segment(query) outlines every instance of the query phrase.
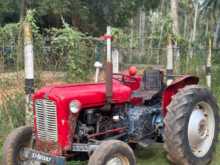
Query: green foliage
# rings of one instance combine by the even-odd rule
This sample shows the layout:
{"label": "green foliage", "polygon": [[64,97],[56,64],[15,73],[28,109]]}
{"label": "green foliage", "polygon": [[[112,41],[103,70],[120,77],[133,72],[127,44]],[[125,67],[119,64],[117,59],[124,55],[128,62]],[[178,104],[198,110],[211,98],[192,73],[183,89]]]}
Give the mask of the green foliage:
{"label": "green foliage", "polygon": [[[94,35],[99,35],[103,33],[107,24],[112,25],[118,27],[123,27],[127,26],[129,19],[134,15],[136,15],[137,11],[140,6],[144,6],[147,11],[158,6],[160,4],[160,0],[153,0],[155,1],[147,0],[120,0],[122,1],[114,0],[77,0],[38,0],[36,1],[28,1],[28,6],[33,9],[36,9],[37,17],[39,21],[38,24],[42,27],[54,27],[61,28],[62,22],[61,17],[65,18],[69,24],[74,26],[84,32],[87,32]],[[0,0],[0,23],[4,23],[11,19],[14,22],[18,22],[19,18],[20,10],[20,1],[16,0],[10,0],[6,1]]]}
{"label": "green foliage", "polygon": [[44,42],[44,38],[37,23],[36,17],[37,13],[36,10],[28,10],[25,18],[25,22],[27,22],[31,24],[32,31],[33,37],[34,50],[34,54],[36,58],[35,58],[37,61],[38,64],[39,60],[42,60],[42,58],[38,58],[42,56],[43,52],[43,48],[45,43]]}
{"label": "green foliage", "polygon": [[[131,36],[127,33],[121,29],[119,28],[112,28],[113,42],[113,43],[118,44],[116,45],[122,48],[126,48],[129,47]],[[134,43],[133,44],[134,46]]]}
{"label": "green foliage", "polygon": [[[17,56],[16,55],[16,44],[18,37],[19,27],[19,23],[12,23],[8,24],[4,25],[6,26],[0,27],[0,49],[1,47],[0,55],[0,59],[4,59],[5,63],[11,65],[9,64],[14,64],[16,61]],[[13,67],[11,66],[7,67],[10,69]]]}
{"label": "green foliage", "polygon": [[5,26],[1,27],[0,28],[0,44],[3,44],[4,41],[6,46],[8,44],[11,42],[15,42],[18,36],[19,26],[19,24],[17,23],[12,23],[10,24],[6,24]]}
{"label": "green foliage", "polygon": [[19,11],[20,13],[19,8],[20,0],[0,0],[0,25],[4,25],[8,23],[17,22],[18,22],[19,18]]}
{"label": "green foliage", "polygon": [[28,10],[24,21],[30,23],[32,27],[32,31],[34,35],[35,34],[39,33],[39,27],[37,25],[36,16],[35,18],[36,14],[36,10]]}
{"label": "green foliage", "polygon": [[15,95],[6,97],[5,96],[4,101],[0,106],[0,135],[4,135],[4,132],[11,129],[15,128],[21,125],[24,125],[25,117],[25,102],[24,95],[21,91],[20,93],[16,93]]}
{"label": "green foliage", "polygon": [[67,75],[67,80],[70,81],[78,82],[87,79],[90,72],[90,70],[93,64],[92,62],[94,57],[94,48],[95,48],[94,44],[90,41],[85,39],[85,35],[82,33],[73,28],[71,28],[68,24],[64,23],[64,28],[60,29],[52,28],[52,29],[48,31],[51,35],[51,43],[53,48],[52,53],[54,57],[57,61],[62,60],[62,65],[66,65]]}

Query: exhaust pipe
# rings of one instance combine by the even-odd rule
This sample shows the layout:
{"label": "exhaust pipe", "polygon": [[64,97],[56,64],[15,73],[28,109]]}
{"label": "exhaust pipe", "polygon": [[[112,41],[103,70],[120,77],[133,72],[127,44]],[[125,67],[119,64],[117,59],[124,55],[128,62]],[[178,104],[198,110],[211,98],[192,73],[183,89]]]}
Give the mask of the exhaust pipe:
{"label": "exhaust pipe", "polygon": [[107,103],[111,104],[112,102],[112,64],[111,49],[111,43],[112,39],[111,32],[111,27],[109,26],[107,26],[107,33],[105,37],[107,42],[107,55],[106,70],[105,69],[106,75],[105,73],[106,77],[106,95]]}

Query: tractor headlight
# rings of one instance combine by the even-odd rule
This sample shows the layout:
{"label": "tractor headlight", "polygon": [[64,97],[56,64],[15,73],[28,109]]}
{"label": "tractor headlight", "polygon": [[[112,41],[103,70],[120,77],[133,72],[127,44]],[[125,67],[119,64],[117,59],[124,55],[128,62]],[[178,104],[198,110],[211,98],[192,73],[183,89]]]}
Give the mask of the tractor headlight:
{"label": "tractor headlight", "polygon": [[69,107],[71,112],[74,113],[78,113],[81,107],[81,103],[77,100],[74,100],[70,102]]}

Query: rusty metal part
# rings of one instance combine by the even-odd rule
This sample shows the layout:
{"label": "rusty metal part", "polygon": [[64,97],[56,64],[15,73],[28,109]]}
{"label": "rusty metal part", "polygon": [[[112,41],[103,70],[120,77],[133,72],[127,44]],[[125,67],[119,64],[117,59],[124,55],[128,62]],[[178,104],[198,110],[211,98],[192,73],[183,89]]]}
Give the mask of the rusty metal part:
{"label": "rusty metal part", "polygon": [[97,133],[89,135],[88,138],[91,139],[89,138],[94,138],[100,136],[112,133],[120,133],[124,132],[126,128],[124,127],[122,128],[117,128],[109,130],[102,132]]}

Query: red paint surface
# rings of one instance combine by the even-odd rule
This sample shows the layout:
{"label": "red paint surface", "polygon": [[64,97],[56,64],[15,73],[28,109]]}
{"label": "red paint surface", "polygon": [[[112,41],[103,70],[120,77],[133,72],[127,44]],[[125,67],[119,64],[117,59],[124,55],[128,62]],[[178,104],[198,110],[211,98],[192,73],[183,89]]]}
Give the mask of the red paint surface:
{"label": "red paint surface", "polygon": [[197,84],[199,82],[199,78],[194,76],[184,76],[182,77],[181,77],[177,79],[170,85],[165,89],[163,93],[162,106],[163,115],[165,116],[167,113],[167,107],[170,103],[172,100],[172,96],[176,94],[177,93],[179,89],[183,88],[188,85]]}
{"label": "red paint surface", "polygon": [[[51,86],[45,87],[37,91],[33,96],[33,100],[38,99],[46,99],[53,100],[57,106],[57,110],[58,140],[58,144],[60,148],[67,150],[71,148],[73,134],[75,133],[70,131],[73,127],[69,123],[74,124],[69,121],[71,116],[77,120],[79,114],[73,115],[69,110],[69,105],[70,101],[75,100],[80,101],[82,107],[81,111],[82,110],[89,107],[90,108],[104,106],[106,101],[105,88],[105,83],[99,83],[95,84],[91,83],[92,84],[79,84],[61,85]],[[115,104],[121,104],[130,101],[131,94],[132,92],[131,88],[117,81],[113,81],[113,94],[112,99]],[[36,131],[36,124],[34,127]],[[36,123],[36,119],[33,121]]]}
{"label": "red paint surface", "polygon": [[[54,101],[56,105],[57,109],[57,115],[58,137],[58,142],[57,146],[60,151],[59,152],[70,150],[72,145],[73,139],[75,132],[75,124],[78,118],[78,114],[72,114],[69,109],[69,104],[72,100],[76,100],[80,101],[82,110],[89,108],[101,107],[105,105],[106,101],[106,94],[105,90],[106,88],[104,83],[87,83],[85,84],[76,84],[60,85],[48,86],[41,89],[36,92],[33,96],[33,100],[40,99],[48,99]],[[132,92],[140,88],[141,78],[140,76],[133,76],[137,81],[130,83],[124,84],[118,81],[113,80],[113,94],[112,99],[114,104],[123,104],[127,102],[131,102],[132,104],[132,100],[138,102],[141,100],[136,100],[132,96]],[[165,89],[163,96],[163,112],[165,116],[167,110],[166,108],[169,104],[171,100],[171,97],[177,93],[178,89],[182,88],[187,85],[194,84],[198,83],[198,77],[186,76],[178,79]],[[36,133],[36,118],[34,118],[35,125],[34,126],[34,130]],[[37,136],[35,140],[38,140]]]}
{"label": "red paint surface", "polygon": [[137,73],[137,68],[135,66],[131,66],[129,69],[129,75],[131,76],[135,76]]}

